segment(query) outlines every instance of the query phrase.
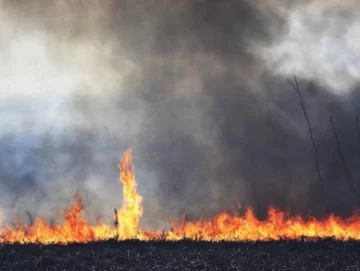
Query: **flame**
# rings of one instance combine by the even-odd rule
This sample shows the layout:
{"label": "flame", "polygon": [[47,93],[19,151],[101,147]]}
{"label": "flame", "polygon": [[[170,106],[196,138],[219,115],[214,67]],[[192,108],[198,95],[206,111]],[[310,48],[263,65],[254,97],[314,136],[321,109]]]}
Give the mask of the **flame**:
{"label": "flame", "polygon": [[135,172],[132,160],[132,148],[126,150],[119,165],[120,171],[120,180],[123,185],[123,201],[122,208],[114,210],[114,225],[109,225],[100,221],[95,226],[89,223],[84,212],[84,205],[79,193],[76,193],[70,207],[64,211],[64,223],[53,225],[38,217],[32,225],[28,226],[19,221],[14,221],[14,226],[5,225],[2,214],[0,217],[0,243],[39,243],[43,244],[56,243],[64,244],[76,242],[81,243],[104,240],[115,238],[119,240],[133,239],[148,240],[160,238],[166,240],[178,240],[185,239],[215,241],[225,240],[230,241],[252,241],[261,240],[333,238],[339,240],[360,240],[360,216],[356,215],[346,219],[331,215],[326,219],[321,221],[314,218],[303,219],[299,216],[292,217],[285,213],[270,206],[266,220],[258,220],[251,208],[246,209],[244,216],[234,215],[224,212],[211,219],[201,219],[197,221],[170,221],[171,230],[163,232],[157,231],[144,231],[139,228],[139,223],[143,213],[142,202],[142,197],[137,193],[136,188]]}
{"label": "flame", "polygon": [[123,191],[123,205],[119,212],[117,219],[121,222],[118,229],[118,236],[122,239],[127,239],[136,238],[138,234],[139,221],[143,213],[142,202],[142,197],[137,193],[136,188],[136,183],[133,164],[132,159],[132,150],[130,147],[123,155],[122,161],[119,165],[120,171],[120,179],[124,186]]}

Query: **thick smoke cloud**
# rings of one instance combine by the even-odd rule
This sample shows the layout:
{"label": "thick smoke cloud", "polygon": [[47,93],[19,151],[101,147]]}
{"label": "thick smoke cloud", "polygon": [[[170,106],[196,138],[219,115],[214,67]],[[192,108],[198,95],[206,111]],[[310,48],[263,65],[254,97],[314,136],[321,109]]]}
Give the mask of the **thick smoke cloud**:
{"label": "thick smoke cloud", "polygon": [[[91,219],[103,218],[111,221],[112,209],[121,203],[121,185],[118,181],[117,163],[126,147],[133,146],[140,193],[144,196],[144,225],[162,227],[164,218],[186,212],[190,217],[211,216],[223,210],[233,210],[239,204],[253,206],[258,215],[264,215],[268,206],[273,205],[296,213],[322,216],[332,212],[347,216],[358,204],[357,196],[350,190],[328,117],[333,116],[352,182],[357,186],[360,147],[356,127],[359,98],[357,84],[358,67],[354,58],[360,49],[355,46],[358,18],[347,6],[358,6],[354,1],[341,5],[324,1],[163,1],[6,1],[1,2],[0,50],[0,95],[1,121],[0,139],[1,209],[7,218],[19,215],[29,220],[38,215],[57,220],[57,209],[66,207],[74,192],[78,190],[84,194],[86,207]],[[322,179],[318,181],[308,129],[297,95],[287,81],[295,72],[298,76],[318,149]],[[342,39],[335,39],[339,30],[343,33]]]}
{"label": "thick smoke cloud", "polygon": [[350,91],[357,83],[359,72],[358,58],[359,48],[358,44],[354,41],[354,37],[359,36],[358,4],[344,2],[344,5],[336,6],[329,4],[321,6],[311,5],[307,7],[298,8],[288,16],[288,23],[285,38],[273,46],[269,47],[264,57],[269,59],[268,62],[273,69],[283,75],[290,75],[295,72],[300,76],[309,80],[316,80],[335,93],[341,93]]}

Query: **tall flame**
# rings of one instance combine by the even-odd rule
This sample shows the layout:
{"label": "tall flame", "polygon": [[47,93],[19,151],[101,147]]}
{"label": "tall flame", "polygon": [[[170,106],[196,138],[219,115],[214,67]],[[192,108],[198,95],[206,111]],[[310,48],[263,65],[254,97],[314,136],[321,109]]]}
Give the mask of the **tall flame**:
{"label": "tall flame", "polygon": [[[123,205],[119,210],[115,209],[114,225],[109,225],[100,221],[95,226],[89,223],[84,213],[84,205],[79,193],[75,193],[74,200],[68,209],[64,211],[64,223],[53,225],[38,217],[32,225],[28,226],[18,220],[14,222],[15,226],[4,225],[0,226],[0,243],[40,243],[44,244],[53,243],[60,243],[65,244],[73,242],[79,242],[84,243],[92,241],[106,240],[112,238],[118,238],[119,240],[132,239],[148,240],[156,238],[161,238],[167,240],[179,240],[185,238],[217,241],[221,240],[238,241],[271,240],[308,238],[326,238],[330,237],[340,240],[356,239],[360,241],[360,216],[354,215],[348,219],[344,219],[331,215],[327,219],[320,221],[314,218],[304,219],[298,216],[293,217],[272,207],[269,208],[267,219],[263,220],[256,218],[252,209],[248,208],[243,216],[234,215],[224,212],[211,219],[194,221],[171,222],[171,230],[166,232],[154,231],[144,231],[139,228],[139,222],[143,213],[142,198],[137,192],[134,168],[132,161],[132,148],[125,151],[120,164],[120,180],[123,184]],[[0,223],[4,222],[0,214]]]}
{"label": "tall flame", "polygon": [[128,148],[123,155],[121,163],[119,164],[120,172],[120,179],[124,186],[123,191],[123,205],[118,214],[118,218],[120,222],[119,232],[119,237],[123,239],[129,239],[137,237],[138,231],[139,221],[143,213],[142,202],[142,197],[137,193],[136,188],[137,184],[135,179],[134,168],[132,160],[132,149]]}

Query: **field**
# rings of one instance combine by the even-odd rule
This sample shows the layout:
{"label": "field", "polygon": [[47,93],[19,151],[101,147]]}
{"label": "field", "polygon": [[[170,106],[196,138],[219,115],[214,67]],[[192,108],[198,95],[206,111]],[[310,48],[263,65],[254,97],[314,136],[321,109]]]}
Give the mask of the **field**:
{"label": "field", "polygon": [[343,242],[330,240],[304,241],[250,242],[244,243],[218,242],[220,243],[185,241],[174,242],[156,241],[147,242],[135,241],[129,241],[119,242],[115,241],[97,242],[87,244],[55,245],[44,246],[33,244],[26,245],[14,244],[5,244],[0,247],[0,270],[8,271],[15,270],[74,270],[78,271],[87,270],[219,270],[360,270],[360,242],[353,241]]}

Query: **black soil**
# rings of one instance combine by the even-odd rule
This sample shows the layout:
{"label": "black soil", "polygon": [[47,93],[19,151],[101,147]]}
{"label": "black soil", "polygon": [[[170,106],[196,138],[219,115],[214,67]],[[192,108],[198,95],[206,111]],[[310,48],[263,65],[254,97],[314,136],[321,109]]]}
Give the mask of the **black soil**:
{"label": "black soil", "polygon": [[184,241],[174,242],[154,241],[150,242],[130,241],[122,242],[110,241],[85,244],[57,245],[42,246],[33,244],[29,245],[2,245],[0,249],[0,270],[8,271],[15,270],[74,270],[78,271],[87,270],[208,270],[335,270],[360,270],[360,242],[351,241],[345,242],[330,240],[320,240],[318,241],[285,241],[269,242],[235,243],[224,242],[218,243]]}

